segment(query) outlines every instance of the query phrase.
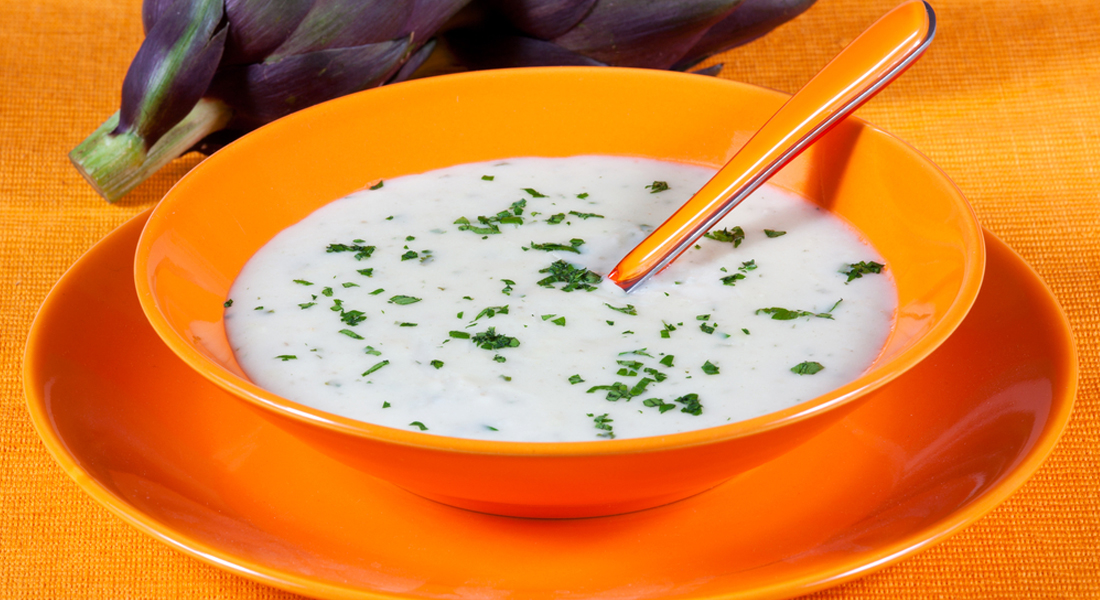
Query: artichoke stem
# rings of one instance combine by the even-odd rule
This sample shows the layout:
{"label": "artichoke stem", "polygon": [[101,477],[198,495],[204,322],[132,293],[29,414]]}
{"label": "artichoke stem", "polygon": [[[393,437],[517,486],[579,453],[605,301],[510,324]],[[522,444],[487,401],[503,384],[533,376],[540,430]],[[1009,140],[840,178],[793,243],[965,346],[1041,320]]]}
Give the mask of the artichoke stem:
{"label": "artichoke stem", "polygon": [[219,100],[202,98],[186,117],[167,132],[147,151],[142,136],[134,132],[112,133],[118,125],[119,117],[118,111],[69,153],[69,158],[75,167],[101,196],[109,202],[117,201],[166,164],[181,155],[206,136],[225,127],[231,116],[231,109]]}

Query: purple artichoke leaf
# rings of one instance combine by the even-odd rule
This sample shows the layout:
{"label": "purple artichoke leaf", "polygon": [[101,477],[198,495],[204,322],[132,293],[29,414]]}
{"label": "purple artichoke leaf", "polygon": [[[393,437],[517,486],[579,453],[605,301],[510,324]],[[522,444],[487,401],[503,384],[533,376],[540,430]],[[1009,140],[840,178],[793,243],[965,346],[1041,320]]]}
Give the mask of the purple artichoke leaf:
{"label": "purple artichoke leaf", "polygon": [[387,83],[397,83],[407,80],[431,55],[437,45],[437,40],[432,38],[410,55],[410,56]]}
{"label": "purple artichoke leaf", "polygon": [[130,131],[140,136],[147,150],[166,132],[182,120],[204,94],[215,74],[223,52],[227,31],[222,24],[222,0],[179,0],[160,16],[139,49],[124,78],[119,122],[112,135]]}
{"label": "purple artichoke leaf", "polygon": [[266,58],[264,62],[275,62],[291,56],[331,49],[360,46],[393,40],[408,35],[407,25],[414,5],[410,0],[315,0],[311,8],[290,36]]}
{"label": "purple artichoke leaf", "polygon": [[661,2],[633,2],[626,0],[600,0],[579,24],[552,42],[572,51],[614,66],[621,66],[666,69],[677,63],[688,50],[694,46],[710,27],[728,15],[743,0],[672,0]]}
{"label": "purple artichoke leaf", "polygon": [[467,69],[476,70],[541,66],[606,66],[606,64],[568,50],[550,42],[481,28],[466,28],[449,32],[444,36],[453,55]]}
{"label": "purple artichoke leaf", "polygon": [[148,34],[162,14],[167,11],[176,0],[143,0],[142,7],[142,15],[143,31]]}
{"label": "purple artichoke leaf", "polygon": [[225,0],[225,13],[231,27],[224,58],[223,65],[253,63],[261,61],[287,40],[310,11],[316,0]]}
{"label": "purple artichoke leaf", "polygon": [[232,128],[251,129],[306,107],[341,96],[382,84],[395,73],[407,57],[412,37],[353,47],[325,50],[286,57],[279,61],[227,67],[218,72],[207,94],[222,100],[234,110],[234,119],[228,126]]}
{"label": "purple artichoke leaf", "polygon": [[492,0],[493,6],[506,17],[513,26],[527,35],[544,40],[549,40],[561,36],[579,23],[593,8],[598,0]]}
{"label": "purple artichoke leaf", "polygon": [[677,70],[685,70],[712,55],[753,41],[801,14],[813,5],[816,0],[746,0],[725,18],[710,28],[673,68]]}
{"label": "purple artichoke leaf", "polygon": [[406,25],[406,33],[414,34],[414,41],[423,40],[434,37],[451,19],[470,4],[470,0],[413,0],[414,6],[410,20]]}

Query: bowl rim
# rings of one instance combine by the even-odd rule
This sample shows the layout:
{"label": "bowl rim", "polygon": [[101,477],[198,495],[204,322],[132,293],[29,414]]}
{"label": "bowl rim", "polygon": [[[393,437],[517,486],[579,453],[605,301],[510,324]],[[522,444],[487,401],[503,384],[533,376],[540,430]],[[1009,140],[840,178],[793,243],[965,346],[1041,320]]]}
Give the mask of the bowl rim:
{"label": "bowl rim", "polygon": [[[177,332],[160,310],[150,282],[151,269],[150,250],[161,224],[187,196],[175,194],[193,177],[251,147],[289,123],[353,105],[365,97],[408,93],[411,89],[424,88],[428,94],[435,88],[457,85],[476,85],[478,80],[504,77],[521,79],[579,75],[585,77],[640,77],[667,79],[668,85],[690,76],[697,85],[702,77],[688,73],[617,67],[532,67],[451,74],[387,85],[344,96],[296,112],[254,130],[204,160],[173,185],[153,209],[138,241],[134,263],[134,275],[139,301],[146,318],[163,342],[192,369],[238,398],[281,417],[334,432],[391,444],[466,454],[553,457],[608,456],[684,448],[758,435],[839,407],[880,388],[919,363],[952,334],[967,315],[976,298],[984,276],[986,256],[984,238],[975,211],[956,184],[934,162],[910,144],[858,117],[850,116],[845,119],[886,137],[912,158],[930,168],[950,187],[964,216],[965,267],[959,292],[940,320],[913,345],[884,362],[876,362],[858,378],[827,393],[778,411],[723,425],[671,434],[604,440],[559,442],[498,441],[452,437],[426,432],[408,431],[340,416],[286,399],[228,371],[201,354]],[[749,94],[770,95],[778,102],[786,101],[789,94],[747,83],[713,78],[705,80]]]}

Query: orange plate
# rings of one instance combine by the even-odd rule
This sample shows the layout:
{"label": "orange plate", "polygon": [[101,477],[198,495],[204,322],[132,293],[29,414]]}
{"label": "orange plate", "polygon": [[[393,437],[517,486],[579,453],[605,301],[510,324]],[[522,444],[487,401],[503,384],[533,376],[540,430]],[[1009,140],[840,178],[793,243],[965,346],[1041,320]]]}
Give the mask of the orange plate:
{"label": "orange plate", "polygon": [[568,520],[537,520],[490,516],[437,504],[343,465],[274,426],[186,366],[161,341],[141,314],[129,266],[147,213],[132,220],[92,249],[51,292],[35,320],[25,356],[25,386],[33,422],[51,454],[89,495],[135,527],[214,566],[280,588],[324,598],[593,598],[776,598],[802,594],[862,576],[942,539],[988,512],[1022,484],[1049,453],[1067,421],[1076,389],[1077,361],[1068,324],[1048,289],[1019,257],[988,233],[988,272],[976,305],[954,335],[929,357],[820,436],[788,454],[703,494],[659,508],[614,517]]}

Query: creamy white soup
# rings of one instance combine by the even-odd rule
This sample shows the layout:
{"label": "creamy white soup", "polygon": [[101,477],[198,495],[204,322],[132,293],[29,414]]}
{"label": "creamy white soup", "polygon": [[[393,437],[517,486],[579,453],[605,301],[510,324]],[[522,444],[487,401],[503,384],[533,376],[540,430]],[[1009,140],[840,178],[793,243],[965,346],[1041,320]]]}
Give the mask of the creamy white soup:
{"label": "creamy white soup", "polygon": [[897,295],[884,259],[844,221],[808,201],[767,185],[747,200],[672,265],[629,295],[601,276],[708,180],[713,169],[626,157],[582,156],[567,158],[523,158],[464,165],[385,181],[325,206],[278,234],[247,263],[226,300],[226,328],[237,360],[253,382],[288,399],[335,414],[395,428],[456,437],[517,441],[580,441],[660,435],[717,426],[766,414],[816,397],[857,378],[872,364],[891,331]]}

